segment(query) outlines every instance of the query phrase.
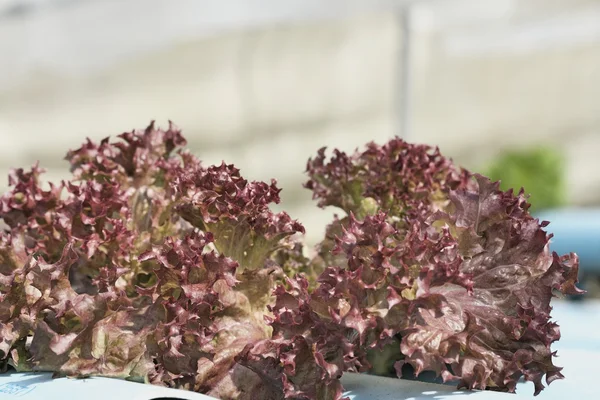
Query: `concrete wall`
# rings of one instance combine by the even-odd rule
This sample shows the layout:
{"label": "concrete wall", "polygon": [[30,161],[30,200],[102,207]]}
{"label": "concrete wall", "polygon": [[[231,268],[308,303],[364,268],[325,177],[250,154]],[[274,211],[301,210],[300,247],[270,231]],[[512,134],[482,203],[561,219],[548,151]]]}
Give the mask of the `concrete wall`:
{"label": "concrete wall", "polygon": [[[414,82],[412,91],[414,140],[439,144],[441,149],[466,166],[476,168],[503,149],[515,146],[533,146],[540,143],[554,145],[564,150],[567,161],[568,193],[570,201],[576,204],[598,204],[600,200],[600,180],[594,172],[600,170],[600,76],[600,1],[504,1],[494,1],[496,9],[485,8],[486,1],[480,3],[480,16],[453,23],[448,10],[426,6],[414,9],[415,52],[413,60]],[[452,3],[466,6],[473,2],[461,1]],[[453,9],[458,21],[463,16]],[[477,7],[471,11],[477,15]]]}
{"label": "concrete wall", "polygon": [[[559,1],[457,0],[443,2],[421,2],[412,8],[405,27],[397,12],[400,2],[380,2],[381,9],[344,14],[344,18],[294,21],[200,34],[191,28],[159,46],[132,54],[124,51],[122,56],[101,37],[86,39],[98,60],[101,48],[110,53],[111,62],[87,68],[85,51],[72,53],[73,60],[60,58],[61,68],[49,67],[42,56],[12,65],[6,61],[23,55],[29,45],[43,46],[43,35],[19,46],[7,46],[10,36],[29,32],[32,26],[50,36],[53,30],[44,30],[28,16],[0,20],[0,42],[5,50],[0,57],[0,75],[13,77],[0,83],[0,174],[4,175],[9,167],[29,165],[39,159],[53,180],[66,177],[66,164],[61,161],[66,149],[78,146],[84,136],[98,138],[145,126],[153,118],[164,126],[169,118],[183,128],[192,149],[208,162],[234,161],[249,179],[277,178],[284,189],[282,208],[303,221],[315,241],[332,212],[315,209],[306,190],[301,189],[305,160],[323,145],[350,150],[370,140],[382,142],[399,131],[399,110],[404,105],[400,81],[404,73],[410,73],[408,140],[440,145],[441,150],[466,166],[476,168],[504,147],[551,143],[561,146],[568,158],[569,195],[574,204],[600,203],[600,177],[590,172],[600,170],[600,50],[600,1]],[[408,72],[402,70],[403,32],[410,28],[410,60]],[[63,41],[69,42],[69,32],[62,32]],[[74,48],[55,45],[55,51]]]}

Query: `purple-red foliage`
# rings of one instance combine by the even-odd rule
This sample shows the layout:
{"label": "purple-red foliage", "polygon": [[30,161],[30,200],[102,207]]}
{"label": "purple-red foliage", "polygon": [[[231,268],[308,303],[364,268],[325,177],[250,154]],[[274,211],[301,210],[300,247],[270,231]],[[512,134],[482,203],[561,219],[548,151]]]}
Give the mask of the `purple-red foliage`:
{"label": "purple-red foliage", "polygon": [[41,168],[10,171],[10,191],[0,198],[0,215],[6,227],[0,234],[0,367],[10,365],[21,371],[51,371],[59,375],[116,377],[202,392],[223,399],[341,399],[343,391],[340,379],[344,372],[368,372],[375,363],[401,372],[403,364],[411,364],[417,373],[430,369],[463,387],[512,391],[521,377],[534,382],[536,395],[547,382],[563,377],[552,359],[551,344],[560,337],[558,325],[550,320],[550,301],[555,293],[580,293],[576,287],[578,262],[574,254],[560,257],[549,250],[545,224],[531,217],[523,193],[501,192],[496,183],[458,168],[436,150],[395,139],[383,146],[369,144],[366,150],[349,156],[339,150],[327,161],[324,148],[308,164],[308,183],[321,206],[337,206],[347,214],[332,221],[315,257],[307,258],[297,237],[305,229],[284,212],[274,213],[268,206],[281,200],[276,182],[248,182],[233,165],[203,166],[197,158],[180,148],[187,143],[174,124],[162,131],[151,124],[146,130],[122,134],[117,141],[87,142],[67,155],[73,179],[45,187],[40,180]]}

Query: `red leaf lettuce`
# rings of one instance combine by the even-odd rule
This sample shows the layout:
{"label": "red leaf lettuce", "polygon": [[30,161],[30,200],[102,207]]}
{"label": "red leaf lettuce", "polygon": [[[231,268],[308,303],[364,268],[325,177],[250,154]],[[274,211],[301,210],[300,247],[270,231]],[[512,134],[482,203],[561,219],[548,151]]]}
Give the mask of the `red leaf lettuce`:
{"label": "red leaf lettuce", "polygon": [[146,130],[122,134],[117,141],[88,142],[67,154],[73,179],[45,187],[40,180],[42,169],[12,170],[9,179],[11,190],[0,199],[0,215],[6,228],[0,233],[0,368],[10,365],[20,371],[51,371],[58,375],[116,377],[202,392],[222,399],[341,399],[343,390],[339,379],[345,371],[381,373],[410,363],[418,373],[428,369],[464,387],[513,391],[520,376],[534,382],[537,394],[546,382],[563,377],[552,360],[551,344],[560,337],[558,326],[550,320],[550,301],[555,292],[577,293],[577,258],[573,254],[561,257],[549,251],[544,225],[529,215],[524,193],[501,192],[496,183],[458,168],[436,150],[395,139],[383,146],[372,145],[350,156],[338,151],[327,161],[324,148],[308,163],[309,183],[320,206],[337,206],[347,214],[331,223],[315,257],[308,259],[297,236],[305,229],[285,213],[274,213],[268,205],[280,202],[276,182],[248,182],[233,165],[203,166],[197,158],[180,148],[187,142],[172,123],[165,131],[150,125]]}

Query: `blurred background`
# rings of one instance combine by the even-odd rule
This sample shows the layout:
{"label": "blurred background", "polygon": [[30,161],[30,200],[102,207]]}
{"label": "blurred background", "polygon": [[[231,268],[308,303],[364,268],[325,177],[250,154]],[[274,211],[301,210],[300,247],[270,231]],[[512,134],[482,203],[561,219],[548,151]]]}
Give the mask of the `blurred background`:
{"label": "blurred background", "polygon": [[[165,128],[169,118],[182,128],[192,150],[208,163],[234,162],[248,179],[277,179],[283,189],[280,207],[305,224],[310,244],[318,241],[333,210],[317,210],[303,187],[306,160],[323,145],[350,151],[372,140],[380,143],[397,134],[409,141],[436,145],[459,164],[503,180],[505,186],[525,186],[537,211],[569,209],[569,221],[582,221],[576,232],[596,229],[597,235],[587,235],[588,263],[600,265],[600,213],[592,211],[600,202],[600,0],[252,0],[0,0],[0,175],[6,176],[10,167],[26,167],[39,160],[51,181],[69,176],[63,157],[67,149],[78,147],[86,136],[97,139],[145,126],[154,119]],[[564,233],[564,238],[580,243],[578,238]],[[6,190],[7,180],[2,178],[0,188]]]}

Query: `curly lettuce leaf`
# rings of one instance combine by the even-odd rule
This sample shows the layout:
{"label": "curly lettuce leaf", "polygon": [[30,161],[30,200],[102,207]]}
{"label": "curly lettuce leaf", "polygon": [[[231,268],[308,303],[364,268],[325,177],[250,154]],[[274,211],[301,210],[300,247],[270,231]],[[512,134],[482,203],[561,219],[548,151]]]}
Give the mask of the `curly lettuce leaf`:
{"label": "curly lettuce leaf", "polygon": [[[283,279],[283,270],[274,260],[276,252],[289,247],[291,236],[305,229],[285,213],[274,214],[268,204],[280,201],[275,183],[247,182],[231,164],[204,168],[198,159],[180,148],[186,141],[173,123],[164,131],[151,124],[146,130],[124,133],[116,143],[107,138],[99,143],[89,141],[67,155],[73,174],[72,180],[44,189],[40,179],[43,171],[35,165],[31,171],[13,170],[9,179],[12,189],[0,199],[0,216],[7,227],[0,235],[0,362],[22,371],[51,371],[60,376],[108,376],[193,390],[225,399],[260,399],[266,388],[257,374],[235,361],[248,345],[271,339],[273,329],[265,319],[274,300],[273,290]],[[272,398],[284,398],[283,390],[272,392]]]}
{"label": "curly lettuce leaf", "polygon": [[0,217],[6,226],[0,234],[0,367],[11,365],[21,371],[49,371],[66,376],[107,376],[196,391],[223,399],[342,399],[341,377],[344,372],[401,372],[405,363],[413,366],[417,374],[428,370],[468,388],[513,391],[520,377],[534,382],[537,395],[546,383],[563,377],[553,361],[552,343],[560,337],[558,326],[551,319],[550,298],[559,293],[580,293],[576,286],[578,261],[574,254],[559,256],[549,251],[545,225],[530,216],[524,193],[502,192],[495,183],[456,167],[436,150],[395,139],[383,146],[369,144],[366,150],[349,156],[337,150],[328,162],[323,149],[308,164],[309,186],[322,206],[337,206],[347,214],[333,219],[313,258],[307,256],[298,237],[305,229],[285,213],[273,213],[269,206],[280,201],[276,182],[248,182],[233,165],[206,166],[182,148],[186,141],[173,123],[164,131],[151,124],[146,130],[122,134],[117,141],[88,142],[67,155],[74,177],[57,185],[43,186],[40,167],[10,171],[11,190],[0,198]]}
{"label": "curly lettuce leaf", "polygon": [[[323,162],[323,152],[308,165],[311,178],[308,184],[322,205],[335,205],[348,212],[348,216],[335,222],[321,246],[325,271],[319,279],[318,298],[344,327],[356,329],[358,346],[372,349],[369,359],[380,373],[389,370],[392,362],[399,376],[405,363],[412,364],[417,375],[425,370],[434,371],[446,381],[457,380],[460,387],[514,391],[517,380],[522,377],[534,382],[536,395],[543,389],[542,378],[548,383],[563,376],[554,364],[551,344],[560,338],[558,326],[550,317],[550,301],[554,293],[577,294],[581,292],[576,288],[578,261],[574,254],[559,257],[548,250],[549,237],[543,229],[548,223],[540,223],[528,214],[529,205],[522,193],[504,192],[486,178],[476,175],[469,179],[436,152],[422,146],[413,146],[396,139],[382,147],[371,144],[367,151],[349,157],[337,151],[328,163]],[[371,213],[364,213],[365,196],[373,200]]]}

